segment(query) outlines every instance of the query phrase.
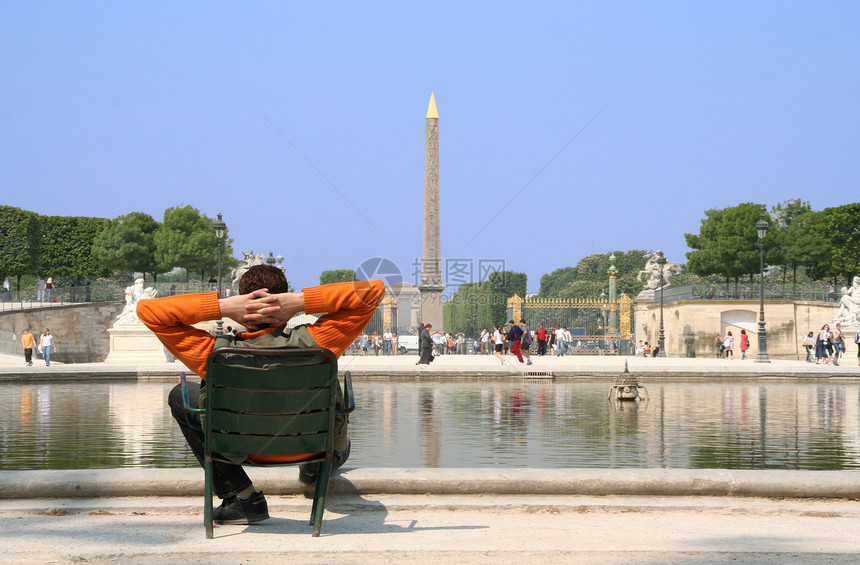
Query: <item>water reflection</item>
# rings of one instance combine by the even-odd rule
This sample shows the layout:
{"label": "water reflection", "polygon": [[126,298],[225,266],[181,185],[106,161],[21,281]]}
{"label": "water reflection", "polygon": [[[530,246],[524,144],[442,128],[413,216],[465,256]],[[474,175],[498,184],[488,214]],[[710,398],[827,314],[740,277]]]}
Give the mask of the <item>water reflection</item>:
{"label": "water reflection", "polygon": [[[648,467],[759,469],[860,469],[860,384],[801,382],[762,384],[756,382],[648,383],[650,400],[643,402],[607,401],[608,383],[598,380],[546,382],[355,382],[357,411],[352,414],[352,465],[379,467]],[[0,384],[0,469],[42,469],[144,467],[192,467],[196,465],[165,405],[172,382],[25,384]]]}

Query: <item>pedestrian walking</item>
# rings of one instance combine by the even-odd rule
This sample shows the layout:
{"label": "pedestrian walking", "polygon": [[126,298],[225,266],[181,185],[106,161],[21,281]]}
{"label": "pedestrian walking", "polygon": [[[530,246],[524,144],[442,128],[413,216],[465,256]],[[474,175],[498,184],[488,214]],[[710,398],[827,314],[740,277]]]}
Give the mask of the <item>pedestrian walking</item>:
{"label": "pedestrian walking", "polygon": [[806,351],[806,362],[810,363],[814,363],[815,343],[814,333],[811,330],[803,340],[802,344]]}
{"label": "pedestrian walking", "polygon": [[749,338],[744,328],[743,330],[742,328],[740,338],[740,347],[742,355],[742,360],[746,360],[747,356],[747,351],[750,347]]}
{"label": "pedestrian walking", "polygon": [[533,341],[533,338],[524,319],[521,319],[519,323],[522,331],[523,332],[520,339],[520,350],[522,355],[526,360],[526,365],[532,365],[532,361],[530,357],[530,347]]}
{"label": "pedestrian walking", "polygon": [[481,347],[481,355],[485,355],[489,354],[489,343],[490,333],[487,328],[483,328],[480,339]]}
{"label": "pedestrian walking", "polygon": [[494,350],[493,354],[499,359],[502,364],[505,362],[503,354],[503,335],[498,324],[495,324],[494,327],[493,337],[494,343]]}
{"label": "pedestrian walking", "polygon": [[419,338],[419,360],[415,365],[429,365],[433,360],[433,349],[434,345],[430,331],[432,328],[432,324],[427,324],[421,323],[418,330]]}
{"label": "pedestrian walking", "polygon": [[56,353],[56,345],[50,329],[46,328],[44,333],[40,337],[39,350],[42,354],[45,360],[46,366],[50,366],[50,362],[52,351]]}
{"label": "pedestrian walking", "polygon": [[723,339],[723,347],[725,352],[726,358],[733,358],[734,338],[731,331],[728,331],[726,335]]}
{"label": "pedestrian walking", "polygon": [[541,322],[536,332],[538,343],[538,356],[544,356],[546,352],[547,338],[547,331]]}
{"label": "pedestrian walking", "polygon": [[509,325],[510,328],[507,334],[507,337],[510,343],[510,350],[513,355],[515,355],[520,363],[524,362],[522,353],[521,352],[521,338],[523,334],[522,328],[517,325],[514,320],[510,320]]}
{"label": "pedestrian walking", "polygon": [[825,365],[830,363],[830,351],[832,351],[830,328],[828,324],[824,324],[821,329],[816,339],[816,364],[825,364]]}
{"label": "pedestrian walking", "polygon": [[832,364],[838,367],[838,360],[840,356],[841,352],[844,347],[844,340],[841,328],[841,324],[837,323],[833,331],[831,340],[833,345],[834,351],[832,359]]}
{"label": "pedestrian walking", "polygon": [[35,345],[35,339],[29,329],[25,329],[22,336],[22,345],[24,349],[25,362],[27,366],[32,366],[32,355],[33,349]]}
{"label": "pedestrian walking", "polygon": [[383,354],[387,356],[391,355],[392,347],[392,341],[393,335],[389,327],[384,330],[383,337]]}
{"label": "pedestrian walking", "polygon": [[860,331],[858,331],[858,332],[855,336],[855,342],[858,346],[858,355],[857,353],[858,361],[858,365],[860,365]]}
{"label": "pedestrian walking", "polygon": [[374,351],[375,356],[379,356],[380,350],[382,346],[382,338],[378,332],[374,332],[372,339],[372,343]]}
{"label": "pedestrian walking", "polygon": [[556,356],[564,356],[566,349],[565,330],[557,325],[556,329],[554,332],[555,336],[556,348]]}
{"label": "pedestrian walking", "polygon": [[53,277],[49,277],[45,284],[45,288],[47,300],[49,303],[53,301],[53,292],[55,288],[52,278]]}

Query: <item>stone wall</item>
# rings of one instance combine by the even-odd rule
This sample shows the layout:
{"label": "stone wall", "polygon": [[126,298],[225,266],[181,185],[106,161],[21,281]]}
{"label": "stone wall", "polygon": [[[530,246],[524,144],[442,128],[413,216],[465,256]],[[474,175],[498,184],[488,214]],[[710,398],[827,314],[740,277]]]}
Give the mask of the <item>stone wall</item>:
{"label": "stone wall", "polygon": [[[754,358],[757,353],[757,338],[760,301],[681,301],[664,305],[663,313],[666,350],[669,357],[688,357],[688,350],[685,338],[692,338],[692,350],[696,356],[716,356],[715,339],[716,334],[724,336],[731,330],[735,340],[735,355],[740,357],[739,340],[740,331],[744,329],[750,337],[751,346],[747,353]],[[765,301],[765,315],[768,357],[773,359],[804,360],[807,355],[801,343],[805,335],[810,331],[817,333],[825,322],[833,326],[832,321],[839,309],[838,303],[831,303],[804,301]],[[653,346],[658,342],[660,321],[660,304],[637,303],[635,313],[635,340],[648,340]],[[846,328],[844,332],[848,353],[854,356],[853,341],[857,328]]]}
{"label": "stone wall", "polygon": [[24,329],[30,329],[37,339],[46,327],[51,329],[57,345],[57,352],[52,353],[52,359],[65,363],[84,363],[104,361],[108,355],[110,347],[110,338],[106,328],[111,327],[119,313],[123,311],[124,301],[65,305],[19,310],[0,313],[0,326],[5,330],[16,332],[19,336]]}

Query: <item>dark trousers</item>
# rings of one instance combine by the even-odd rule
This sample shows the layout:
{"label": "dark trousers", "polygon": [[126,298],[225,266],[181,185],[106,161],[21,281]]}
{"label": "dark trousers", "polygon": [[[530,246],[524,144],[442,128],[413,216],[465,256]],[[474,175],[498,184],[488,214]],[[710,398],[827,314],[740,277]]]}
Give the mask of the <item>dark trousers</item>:
{"label": "dark trousers", "polygon": [[[204,433],[191,427],[186,420],[186,416],[197,425],[201,425],[199,415],[186,413],[183,406],[181,385],[176,385],[169,394],[168,402],[172,415],[177,422],[189,446],[199,462],[203,467],[204,457]],[[216,495],[222,499],[228,498],[251,486],[252,482],[241,465],[212,461],[213,489]],[[188,382],[189,405],[193,408],[199,407],[200,383]]]}
{"label": "dark trousers", "polygon": [[432,360],[433,362],[432,349],[428,347],[424,347],[420,349],[420,356],[418,364],[424,364],[429,365]]}
{"label": "dark trousers", "polygon": [[31,363],[32,361],[32,348],[26,348],[24,349],[25,361],[27,363]]}
{"label": "dark trousers", "polygon": [[545,355],[546,351],[546,340],[540,340],[539,338],[538,343],[538,354],[541,356]]}

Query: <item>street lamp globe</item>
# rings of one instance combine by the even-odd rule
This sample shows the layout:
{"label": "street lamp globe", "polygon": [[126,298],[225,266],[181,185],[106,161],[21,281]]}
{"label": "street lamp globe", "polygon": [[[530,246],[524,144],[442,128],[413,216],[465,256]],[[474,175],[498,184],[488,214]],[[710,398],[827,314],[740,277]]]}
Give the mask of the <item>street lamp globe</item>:
{"label": "street lamp globe", "polygon": [[756,222],[755,226],[760,240],[763,240],[765,237],[769,227],[769,223],[766,220],[764,214],[760,214],[760,219]]}
{"label": "street lamp globe", "polygon": [[223,236],[226,229],[226,225],[222,218],[222,214],[218,213],[217,218],[213,223],[213,227],[217,238],[220,240]]}

